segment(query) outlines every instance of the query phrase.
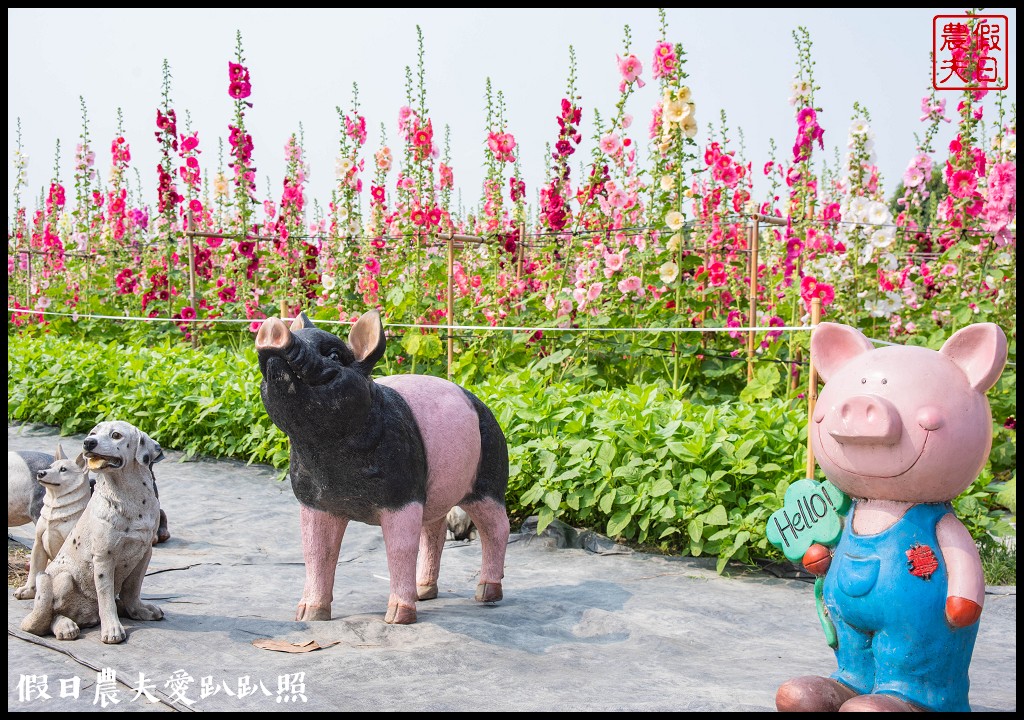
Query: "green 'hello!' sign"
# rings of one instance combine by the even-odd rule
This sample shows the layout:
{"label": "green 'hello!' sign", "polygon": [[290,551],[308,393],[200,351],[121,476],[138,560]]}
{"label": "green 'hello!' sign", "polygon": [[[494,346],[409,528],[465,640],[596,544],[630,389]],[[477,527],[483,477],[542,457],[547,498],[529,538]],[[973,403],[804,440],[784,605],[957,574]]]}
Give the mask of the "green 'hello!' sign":
{"label": "green 'hello!' sign", "polygon": [[816,543],[831,547],[836,546],[842,531],[842,522],[839,516],[847,514],[850,507],[850,498],[828,481],[820,482],[810,479],[803,479],[792,483],[786,491],[783,506],[770,516],[766,529],[766,538],[792,562],[800,562],[810,546]]}

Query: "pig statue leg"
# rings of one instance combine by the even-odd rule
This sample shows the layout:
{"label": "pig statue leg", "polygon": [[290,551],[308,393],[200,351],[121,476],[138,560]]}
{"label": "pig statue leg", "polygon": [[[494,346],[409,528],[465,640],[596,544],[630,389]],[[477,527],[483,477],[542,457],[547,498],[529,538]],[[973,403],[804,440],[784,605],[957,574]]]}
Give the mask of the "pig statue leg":
{"label": "pig statue leg", "polygon": [[423,518],[423,505],[411,502],[399,511],[386,511],[381,513],[381,523],[390,577],[390,594],[385,621],[390,624],[411,624],[416,622],[416,602],[417,598],[416,579],[416,563]]}
{"label": "pig statue leg", "polygon": [[418,570],[417,575],[417,596],[419,600],[435,599],[438,594],[437,582],[439,574],[441,556],[444,546],[447,528],[446,518],[442,518],[432,523],[425,523],[421,531],[420,538],[419,555],[417,561]]}
{"label": "pig statue leg", "polygon": [[333,587],[341,543],[349,520],[301,505],[300,510],[300,521],[306,576],[303,594],[297,609],[296,621],[325,621],[331,619],[331,604],[333,600]]}
{"label": "pig statue leg", "polygon": [[482,558],[480,578],[474,599],[481,602],[496,602],[502,600],[502,582],[505,557],[510,531],[510,524],[505,506],[490,498],[486,498],[462,505],[477,528],[481,544]]}

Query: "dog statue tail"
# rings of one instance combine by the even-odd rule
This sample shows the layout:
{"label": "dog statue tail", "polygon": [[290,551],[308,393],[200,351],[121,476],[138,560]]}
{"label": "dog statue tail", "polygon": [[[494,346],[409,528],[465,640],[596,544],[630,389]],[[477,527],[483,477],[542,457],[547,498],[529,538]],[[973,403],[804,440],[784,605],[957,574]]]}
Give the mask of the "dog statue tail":
{"label": "dog statue tail", "polygon": [[54,618],[52,578],[43,571],[36,576],[36,588],[34,605],[32,610],[23,620],[20,627],[24,631],[39,636],[49,635]]}

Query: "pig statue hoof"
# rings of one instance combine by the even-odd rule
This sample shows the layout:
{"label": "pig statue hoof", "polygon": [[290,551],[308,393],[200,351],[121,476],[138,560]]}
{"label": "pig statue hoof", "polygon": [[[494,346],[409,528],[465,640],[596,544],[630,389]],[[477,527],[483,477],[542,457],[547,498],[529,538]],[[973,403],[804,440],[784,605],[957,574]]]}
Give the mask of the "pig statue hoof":
{"label": "pig statue hoof", "polygon": [[496,602],[502,600],[503,596],[501,582],[495,583],[482,582],[477,585],[475,599],[480,602]]}
{"label": "pig statue hoof", "polygon": [[309,605],[302,603],[297,607],[296,621],[327,621],[331,620],[331,610],[330,606],[325,607],[323,606]]}
{"label": "pig statue hoof", "polygon": [[427,600],[436,599],[438,595],[438,588],[436,583],[429,583],[431,584],[417,585],[417,594],[418,600]]}
{"label": "pig statue hoof", "polygon": [[790,680],[780,687],[776,694],[776,707],[779,712],[838,712],[845,702],[856,696],[856,692],[832,678],[815,676],[804,676]]}
{"label": "pig statue hoof", "polygon": [[397,605],[389,605],[385,618],[385,622],[389,624],[414,624],[417,620],[417,616],[415,608],[400,603]]}

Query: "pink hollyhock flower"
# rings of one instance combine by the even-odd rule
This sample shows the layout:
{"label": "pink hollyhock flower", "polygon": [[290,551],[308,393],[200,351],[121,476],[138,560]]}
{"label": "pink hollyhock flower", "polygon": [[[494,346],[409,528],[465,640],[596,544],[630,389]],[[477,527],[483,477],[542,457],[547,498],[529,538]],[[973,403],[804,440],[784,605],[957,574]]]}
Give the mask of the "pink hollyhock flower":
{"label": "pink hollyhock flower", "polygon": [[625,206],[629,199],[629,195],[623,189],[616,187],[609,192],[607,199],[609,206],[616,208],[621,208]]}
{"label": "pink hollyhock flower", "polygon": [[621,148],[621,141],[617,134],[613,133],[604,134],[600,139],[599,144],[601,151],[609,155],[615,155]]}
{"label": "pink hollyhock flower", "polygon": [[677,61],[674,47],[670,42],[662,41],[655,46],[652,70],[652,76],[656,79],[660,79],[664,77],[672,77]]}
{"label": "pink hollyhock flower", "polygon": [[642,65],[637,57],[633,53],[624,57],[616,56],[619,70],[622,75],[624,80],[628,83],[636,81],[642,71]]}
{"label": "pink hollyhock flower", "polygon": [[598,282],[591,285],[586,292],[586,298],[588,302],[595,302],[603,290],[603,283]]}
{"label": "pink hollyhock flower", "polygon": [[939,273],[945,276],[951,277],[957,274],[958,270],[957,265],[951,262],[947,262],[941,269]]}
{"label": "pink hollyhock flower", "polygon": [[917,165],[913,165],[905,171],[903,178],[904,185],[910,188],[913,188],[921,185],[925,178],[921,169]]}
{"label": "pink hollyhock flower", "polygon": [[628,84],[635,82],[641,88],[645,86],[644,81],[639,77],[642,70],[642,64],[634,54],[630,54],[624,57],[616,56],[620,73],[622,74],[623,79],[619,87],[619,92],[624,92]]}
{"label": "pink hollyhock flower", "polygon": [[959,198],[966,198],[972,196],[977,187],[977,179],[973,172],[965,170],[955,171],[950,180],[949,188],[952,195]]}
{"label": "pink hollyhock flower", "polygon": [[439,167],[439,178],[440,186],[442,189],[453,188],[453,169],[442,162]]}
{"label": "pink hollyhock flower", "polygon": [[637,276],[630,276],[618,282],[618,288],[622,294],[635,293],[640,297],[642,297],[644,293],[643,285],[641,279]]}
{"label": "pink hollyhock flower", "polygon": [[608,272],[613,273],[618,271],[622,268],[624,261],[625,251],[615,253],[605,252],[604,257],[605,261],[606,277],[612,277]]}
{"label": "pink hollyhock flower", "polygon": [[736,165],[730,164],[720,171],[720,179],[725,185],[731,188],[735,186],[739,180],[740,176],[739,171]]}

